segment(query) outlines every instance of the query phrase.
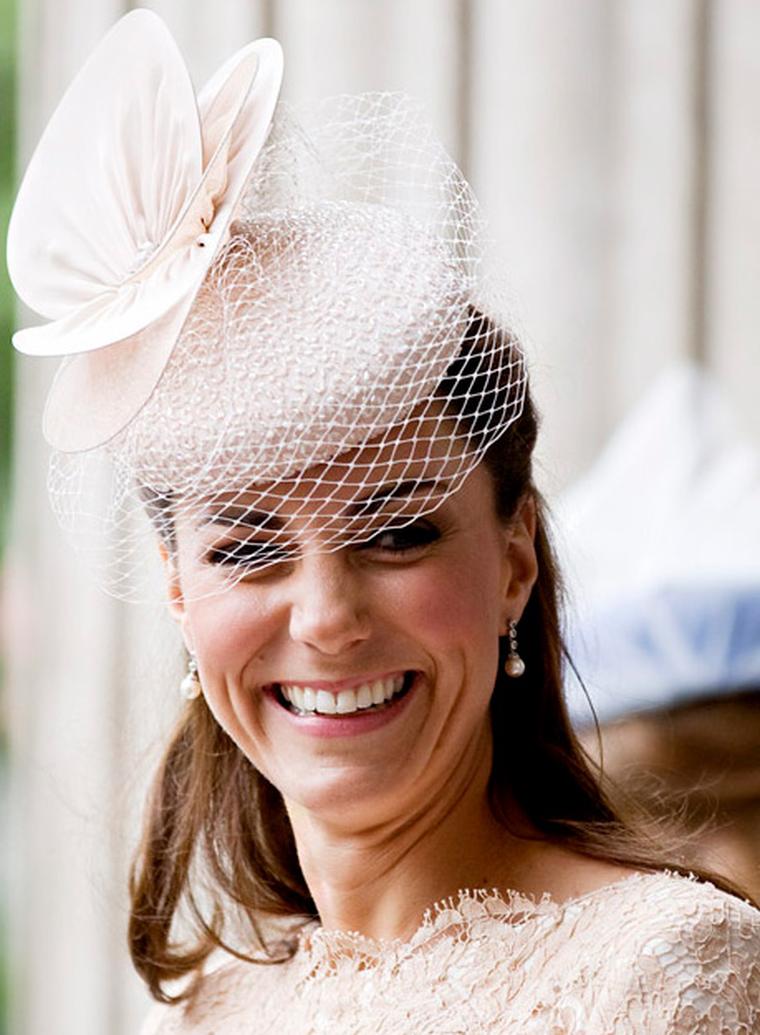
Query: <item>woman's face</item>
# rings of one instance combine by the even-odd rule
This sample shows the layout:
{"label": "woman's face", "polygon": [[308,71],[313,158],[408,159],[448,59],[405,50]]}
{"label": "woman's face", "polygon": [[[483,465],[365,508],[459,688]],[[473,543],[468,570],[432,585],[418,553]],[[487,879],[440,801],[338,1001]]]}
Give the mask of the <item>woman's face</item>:
{"label": "woman's face", "polygon": [[[332,552],[319,552],[319,535],[310,528],[308,499],[288,526],[289,553],[222,592],[201,597],[220,579],[235,536],[234,529],[207,520],[197,525],[185,518],[177,526],[177,576],[173,583],[174,605],[188,648],[197,656],[203,693],[216,719],[259,771],[280,790],[286,801],[338,822],[379,822],[411,811],[474,765],[491,765],[488,707],[498,664],[498,642],[510,618],[519,619],[535,578],[534,510],[529,500],[507,527],[496,518],[491,476],[481,463],[435,513]],[[367,489],[380,495],[384,523],[389,511],[401,521],[414,505],[415,488],[382,483]],[[263,521],[255,549],[266,549],[269,534]],[[273,500],[272,509],[283,519],[283,505]]]}

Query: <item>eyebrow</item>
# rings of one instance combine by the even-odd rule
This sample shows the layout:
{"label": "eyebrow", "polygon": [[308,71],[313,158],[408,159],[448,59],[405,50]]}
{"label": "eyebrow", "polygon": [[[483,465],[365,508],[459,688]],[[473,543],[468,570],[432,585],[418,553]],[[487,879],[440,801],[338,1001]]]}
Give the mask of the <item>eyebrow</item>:
{"label": "eyebrow", "polygon": [[[410,496],[418,492],[436,490],[446,493],[448,482],[434,479],[409,479],[400,482],[385,484],[367,496],[361,497],[357,501],[346,508],[346,515],[350,517],[363,516],[374,514],[388,501]],[[273,513],[249,509],[237,504],[230,504],[217,508],[208,507],[200,517],[197,527],[202,527],[212,524],[222,525],[228,527],[242,527],[265,531],[282,531],[285,527],[285,520]]]}
{"label": "eyebrow", "polygon": [[250,509],[236,504],[228,504],[218,509],[214,508],[207,508],[200,517],[197,527],[202,527],[212,524],[217,524],[229,527],[245,527],[250,529],[280,531],[286,526],[283,519],[272,513]]}
{"label": "eyebrow", "polygon": [[435,490],[445,492],[447,488],[447,483],[443,481],[434,479],[410,479],[401,482],[386,484],[367,496],[361,498],[355,503],[348,507],[346,512],[350,516],[373,514],[383,506],[389,500],[412,495],[417,492]]}

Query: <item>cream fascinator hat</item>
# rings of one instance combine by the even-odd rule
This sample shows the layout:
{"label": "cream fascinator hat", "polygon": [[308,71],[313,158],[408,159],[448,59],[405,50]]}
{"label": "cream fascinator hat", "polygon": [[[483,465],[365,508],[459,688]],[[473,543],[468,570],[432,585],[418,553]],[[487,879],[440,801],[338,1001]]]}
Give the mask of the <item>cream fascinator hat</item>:
{"label": "cream fascinator hat", "polygon": [[[211,549],[207,533],[198,536],[198,563],[214,567],[201,592],[214,592],[293,554],[297,536],[328,550],[365,540],[428,513],[453,491],[522,409],[525,385],[523,357],[504,328],[503,304],[495,280],[485,275],[483,225],[473,193],[412,100],[395,94],[342,97],[296,110],[277,103],[282,71],[281,47],[271,39],[254,42],[229,59],[196,97],[177,47],[159,17],[140,9],[124,17],[100,43],[65,95],[43,135],[20,188],[8,234],[8,272],[21,299],[51,322],[15,334],[14,345],[27,354],[65,356],[48,398],[43,427],[52,447],[49,491],[57,516],[109,592],[128,599],[155,596],[149,565],[157,534],[171,557],[180,525],[225,533]],[[404,495],[403,507],[386,510],[366,497],[380,485],[386,497]]]}

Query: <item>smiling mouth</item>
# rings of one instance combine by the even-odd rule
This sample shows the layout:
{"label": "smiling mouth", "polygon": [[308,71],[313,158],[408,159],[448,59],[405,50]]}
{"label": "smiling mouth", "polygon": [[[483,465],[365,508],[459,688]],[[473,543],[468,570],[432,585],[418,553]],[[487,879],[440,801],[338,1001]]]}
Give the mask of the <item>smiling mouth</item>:
{"label": "smiling mouth", "polygon": [[297,716],[347,716],[377,712],[385,709],[407,694],[417,674],[413,670],[365,683],[352,689],[344,689],[334,693],[326,690],[288,684],[271,683],[271,688],[280,704]]}

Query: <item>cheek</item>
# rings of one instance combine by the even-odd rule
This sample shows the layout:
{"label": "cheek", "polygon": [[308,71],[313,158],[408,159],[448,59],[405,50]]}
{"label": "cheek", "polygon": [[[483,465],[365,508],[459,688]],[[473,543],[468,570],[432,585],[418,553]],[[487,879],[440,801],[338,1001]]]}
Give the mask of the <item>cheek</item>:
{"label": "cheek", "polygon": [[207,706],[218,723],[245,754],[253,760],[257,754],[251,735],[260,725],[257,715],[258,696],[246,692],[247,674],[265,648],[272,633],[272,617],[241,585],[218,596],[188,604],[186,614],[189,634],[192,638],[199,666],[199,673]]}
{"label": "cheek", "polygon": [[409,630],[416,630],[429,646],[442,650],[468,651],[472,647],[495,643],[498,637],[501,618],[501,600],[498,565],[488,564],[476,553],[462,558],[454,568],[448,559],[443,559],[435,566],[413,578],[399,581],[396,607],[399,622]]}
{"label": "cheek", "polygon": [[203,675],[209,684],[218,685],[221,679],[233,679],[246,666],[264,644],[271,632],[273,617],[256,599],[242,599],[247,595],[242,585],[217,596],[187,604],[187,629],[196,651]]}

